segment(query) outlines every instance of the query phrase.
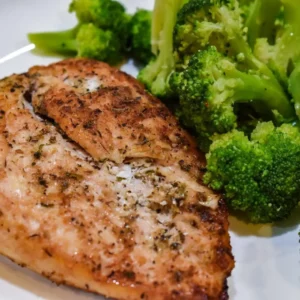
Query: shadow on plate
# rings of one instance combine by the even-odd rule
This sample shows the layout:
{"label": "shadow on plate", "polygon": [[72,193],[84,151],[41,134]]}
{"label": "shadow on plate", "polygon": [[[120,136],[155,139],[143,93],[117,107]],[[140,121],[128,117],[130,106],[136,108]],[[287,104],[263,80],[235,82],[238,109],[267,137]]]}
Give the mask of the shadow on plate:
{"label": "shadow on plate", "polygon": [[255,224],[247,223],[244,218],[240,215],[230,216],[229,220],[230,222],[230,230],[236,234],[240,236],[250,236],[265,237],[278,236],[284,234],[289,231],[296,229],[300,223],[300,207],[299,205],[288,219],[280,222],[274,223],[273,225],[269,224]]}

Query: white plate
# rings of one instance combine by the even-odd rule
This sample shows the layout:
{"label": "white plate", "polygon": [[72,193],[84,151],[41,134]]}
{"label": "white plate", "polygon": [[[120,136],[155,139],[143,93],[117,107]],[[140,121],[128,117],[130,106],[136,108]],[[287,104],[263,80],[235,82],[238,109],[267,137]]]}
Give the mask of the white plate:
{"label": "white plate", "polygon": [[[236,266],[229,281],[230,300],[300,300],[300,247],[298,235],[300,216],[299,209],[290,220],[276,227],[247,225],[231,217],[231,233],[233,250],[236,261]],[[53,58],[36,56],[29,52],[16,56],[16,50],[21,49],[26,50],[28,45],[26,38],[26,33],[34,31],[53,30],[68,28],[75,24],[75,18],[67,13],[68,0],[0,0],[0,78],[16,73],[24,72],[31,66],[38,64],[47,64],[59,59]],[[0,299],[10,300],[63,299],[81,300],[86,299],[103,299],[102,297],[78,291],[78,290],[65,287],[58,287],[47,280],[0,257]],[[151,8],[154,0],[123,0],[131,12],[137,7]],[[134,76],[136,72],[131,63],[123,68]]]}

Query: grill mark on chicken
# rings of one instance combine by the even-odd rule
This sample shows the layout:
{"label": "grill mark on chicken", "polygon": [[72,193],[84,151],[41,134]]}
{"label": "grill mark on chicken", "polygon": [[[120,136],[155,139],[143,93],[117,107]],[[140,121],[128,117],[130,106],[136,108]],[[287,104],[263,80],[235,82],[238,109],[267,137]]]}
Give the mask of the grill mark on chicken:
{"label": "grill mark on chicken", "polygon": [[[222,200],[201,184],[202,170],[205,165],[204,157],[198,153],[194,142],[178,125],[175,119],[159,101],[146,93],[138,82],[129,76],[102,63],[82,59],[65,61],[45,67],[34,67],[25,75],[15,75],[0,82],[0,110],[3,116],[0,120],[0,164],[3,168],[0,174],[0,253],[58,283],[63,283],[119,299],[227,299],[226,279],[234,266],[228,232],[227,210]],[[28,109],[24,97],[31,100],[36,111],[54,120],[54,124],[37,116]],[[127,148],[126,152],[117,150]]]}

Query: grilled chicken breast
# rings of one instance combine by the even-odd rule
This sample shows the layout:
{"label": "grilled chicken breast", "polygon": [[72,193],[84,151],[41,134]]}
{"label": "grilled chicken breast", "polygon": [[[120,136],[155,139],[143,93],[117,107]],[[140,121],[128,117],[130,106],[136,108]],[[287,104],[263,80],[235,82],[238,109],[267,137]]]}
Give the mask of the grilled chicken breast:
{"label": "grilled chicken breast", "polygon": [[221,198],[202,184],[202,174],[205,164],[204,156],[199,153],[193,140],[184,130],[179,127],[176,120],[159,100],[148,94],[135,79],[103,63],[82,59],[71,59],[45,67],[33,67],[28,73],[9,77],[0,82],[0,253],[58,283],[63,283],[118,299],[227,299],[226,280],[234,265],[228,232],[227,210]]}

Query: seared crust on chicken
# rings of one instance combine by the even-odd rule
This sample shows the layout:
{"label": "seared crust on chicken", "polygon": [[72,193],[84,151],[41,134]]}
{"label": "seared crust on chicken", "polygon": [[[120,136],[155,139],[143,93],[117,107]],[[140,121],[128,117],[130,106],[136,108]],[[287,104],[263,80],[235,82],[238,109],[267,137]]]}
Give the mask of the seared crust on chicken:
{"label": "seared crust on chicken", "polygon": [[109,159],[118,163],[123,162],[126,157],[136,158],[149,157],[156,159],[163,164],[170,165],[177,164],[181,161],[182,166],[192,169],[192,173],[197,177],[201,176],[199,172],[204,166],[204,159],[196,149],[195,143],[187,133],[179,127],[176,120],[165,106],[156,98],[147,93],[142,85],[132,77],[103,63],[89,60],[67,60],[60,63],[46,67],[34,67],[28,73],[36,78],[35,82],[32,102],[36,112],[43,114],[54,120],[69,137],[85,149],[94,159],[99,160]]}
{"label": "seared crust on chicken", "polygon": [[103,63],[82,59],[71,59],[45,67],[34,67],[27,74],[14,75],[0,82],[0,253],[58,283],[63,283],[118,299],[227,299],[226,281],[234,265],[228,232],[227,210],[221,198],[202,184],[202,174],[205,164],[204,156],[198,152],[194,140],[178,125],[176,120],[161,102],[144,91],[143,87],[133,78]]}

